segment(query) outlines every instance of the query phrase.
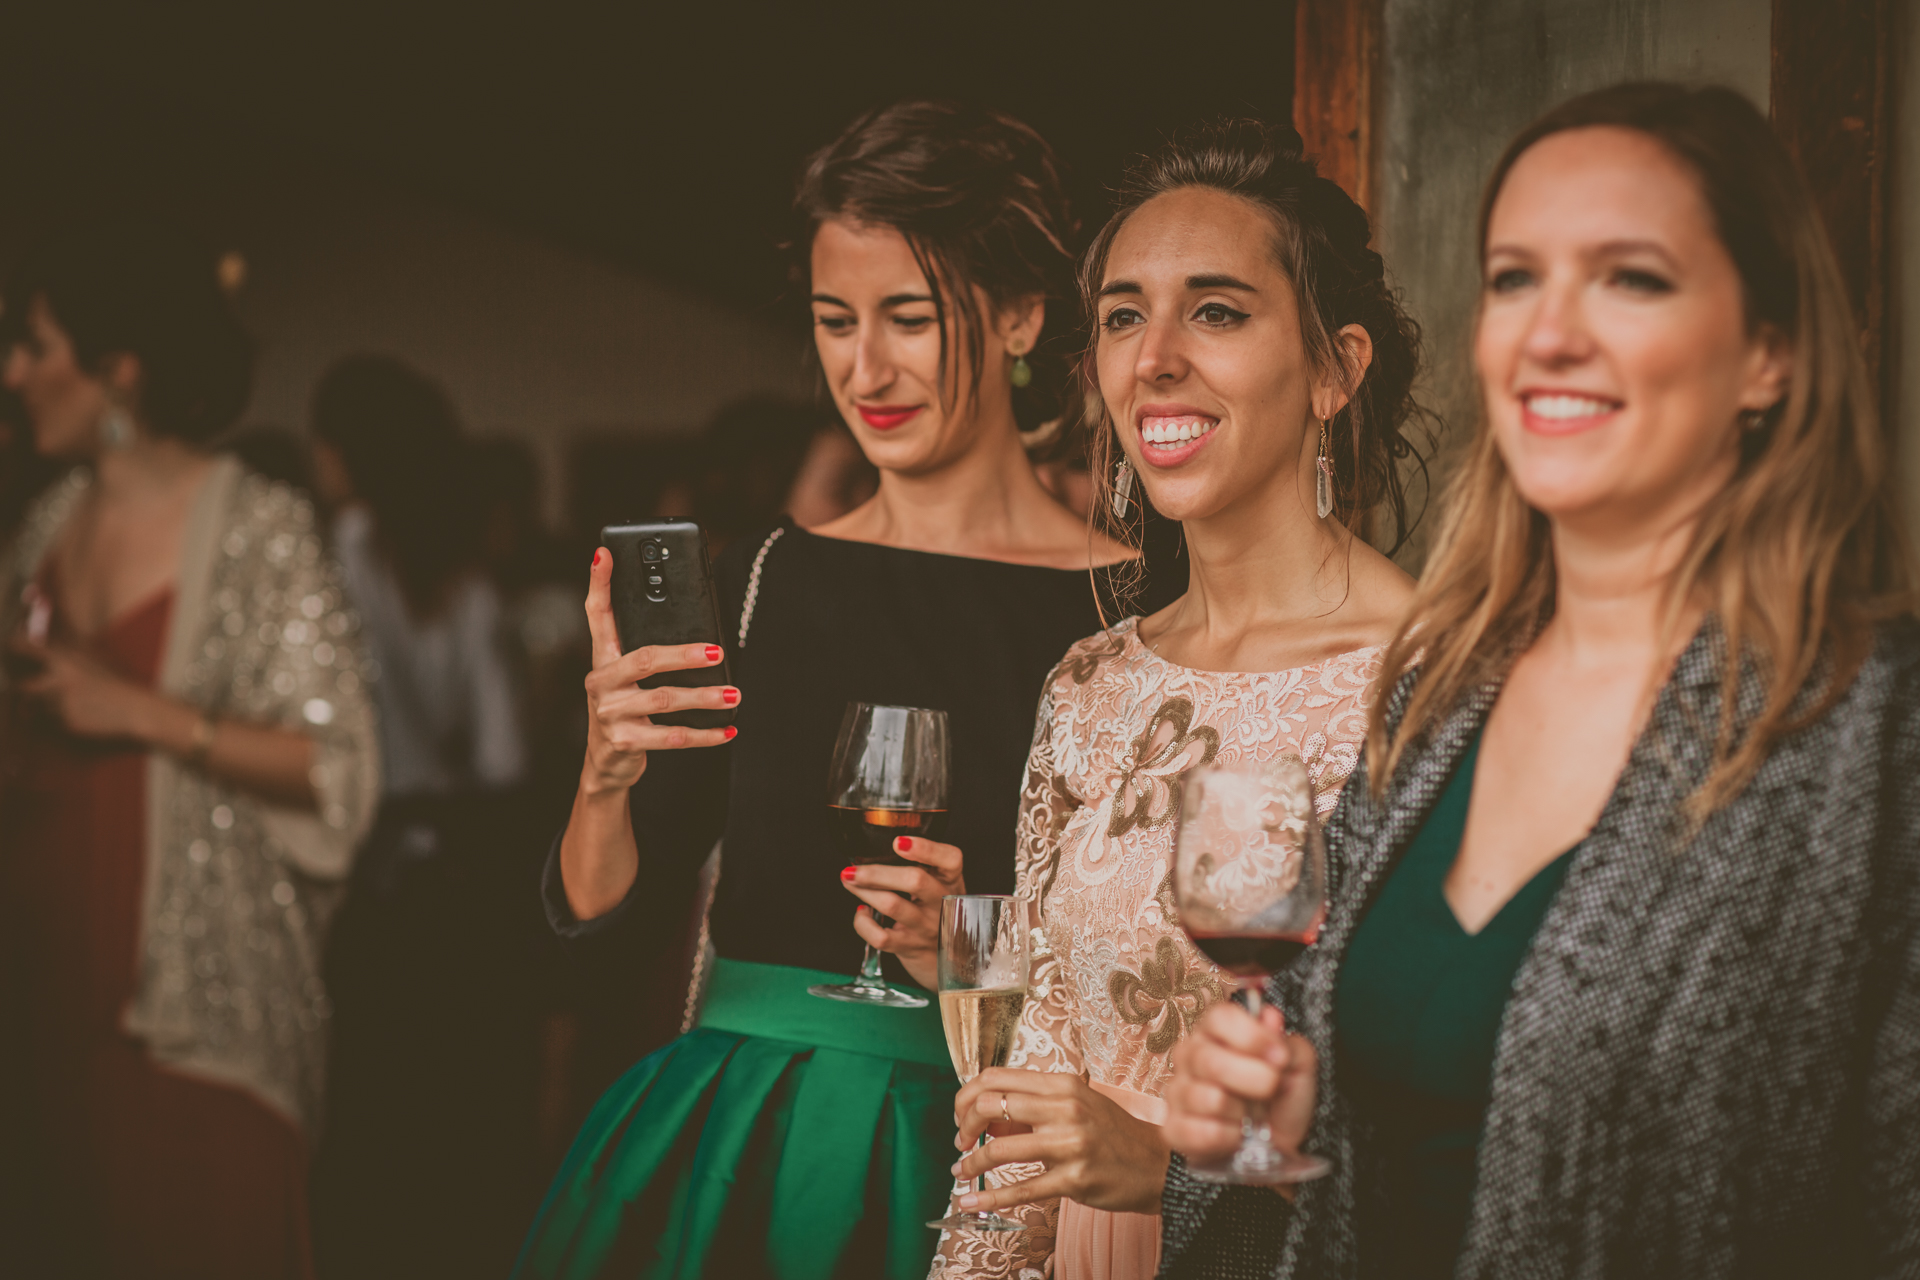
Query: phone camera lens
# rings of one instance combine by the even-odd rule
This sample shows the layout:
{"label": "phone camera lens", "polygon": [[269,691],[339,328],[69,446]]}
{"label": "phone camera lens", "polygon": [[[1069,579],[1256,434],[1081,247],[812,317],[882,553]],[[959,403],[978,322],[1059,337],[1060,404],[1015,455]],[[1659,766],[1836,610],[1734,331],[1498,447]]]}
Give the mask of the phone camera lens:
{"label": "phone camera lens", "polygon": [[658,563],[663,557],[662,553],[663,549],[657,542],[647,542],[642,544],[641,551],[641,557],[644,562],[651,564]]}

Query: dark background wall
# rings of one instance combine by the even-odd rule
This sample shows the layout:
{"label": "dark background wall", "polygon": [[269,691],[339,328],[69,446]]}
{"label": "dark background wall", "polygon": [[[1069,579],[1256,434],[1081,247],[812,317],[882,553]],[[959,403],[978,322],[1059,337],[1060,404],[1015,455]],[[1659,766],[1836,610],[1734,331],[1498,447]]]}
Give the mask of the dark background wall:
{"label": "dark background wall", "polygon": [[450,4],[55,6],[12,10],[0,49],[0,266],[29,238],[75,215],[111,208],[160,209],[248,259],[243,305],[263,352],[250,420],[300,427],[312,381],[332,358],[360,348],[395,351],[444,380],[475,430],[525,435],[548,470],[549,508],[561,507],[560,468],[575,441],[598,435],[685,433],[733,397],[756,391],[811,393],[798,308],[782,301],[785,210],[799,162],[862,109],[905,95],[966,96],[1012,111],[1040,129],[1066,157],[1084,218],[1095,226],[1127,156],[1177,124],[1223,110],[1287,119],[1292,108],[1292,4],[1228,3],[1182,8],[1133,3],[904,5],[857,2],[826,5],[457,6]]}

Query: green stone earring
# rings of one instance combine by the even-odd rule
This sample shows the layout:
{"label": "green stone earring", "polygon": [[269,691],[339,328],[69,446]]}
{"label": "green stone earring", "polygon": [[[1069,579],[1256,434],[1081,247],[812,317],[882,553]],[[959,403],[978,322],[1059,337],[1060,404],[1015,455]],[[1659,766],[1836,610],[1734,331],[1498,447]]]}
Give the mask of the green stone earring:
{"label": "green stone earring", "polygon": [[1017,388],[1025,388],[1032,382],[1032,371],[1023,355],[1018,355],[1010,371],[1010,380],[1012,385]]}

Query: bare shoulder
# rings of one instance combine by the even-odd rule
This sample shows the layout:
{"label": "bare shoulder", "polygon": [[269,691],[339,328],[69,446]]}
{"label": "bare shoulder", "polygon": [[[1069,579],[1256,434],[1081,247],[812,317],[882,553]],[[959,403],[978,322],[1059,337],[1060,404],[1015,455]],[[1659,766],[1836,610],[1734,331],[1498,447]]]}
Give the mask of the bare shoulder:
{"label": "bare shoulder", "polygon": [[1390,641],[1402,622],[1414,598],[1417,580],[1378,550],[1360,539],[1355,539],[1352,548],[1350,593],[1343,611],[1349,626],[1365,637],[1368,645],[1384,645]]}

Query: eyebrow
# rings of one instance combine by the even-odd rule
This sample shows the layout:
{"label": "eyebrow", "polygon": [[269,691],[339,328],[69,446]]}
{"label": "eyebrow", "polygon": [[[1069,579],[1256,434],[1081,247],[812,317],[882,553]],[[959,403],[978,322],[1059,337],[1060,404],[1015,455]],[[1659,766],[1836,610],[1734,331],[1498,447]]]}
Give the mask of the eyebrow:
{"label": "eyebrow", "polygon": [[[930,303],[934,301],[930,294],[919,293],[898,293],[883,297],[880,305],[884,308],[920,303]],[[850,310],[854,309],[851,305],[833,295],[817,292],[811,295],[810,301],[844,308]]]}
{"label": "eyebrow", "polygon": [[[1677,267],[1679,260],[1666,246],[1656,241],[1627,239],[1604,242],[1587,251],[1589,257],[1609,257],[1641,252],[1650,253]],[[1486,255],[1489,259],[1498,254],[1509,254],[1523,257],[1530,256],[1532,251],[1520,245],[1508,244],[1495,244],[1487,246]]]}
{"label": "eyebrow", "polygon": [[[1236,277],[1222,273],[1195,274],[1186,278],[1185,286],[1188,290],[1229,289],[1253,293],[1260,292],[1256,287]],[[1097,296],[1102,298],[1122,294],[1140,294],[1144,291],[1138,282],[1123,279],[1113,281],[1102,287]]]}
{"label": "eyebrow", "polygon": [[1186,283],[1187,288],[1191,290],[1219,289],[1223,288],[1255,293],[1260,292],[1256,287],[1230,275],[1217,273],[1188,276]]}

